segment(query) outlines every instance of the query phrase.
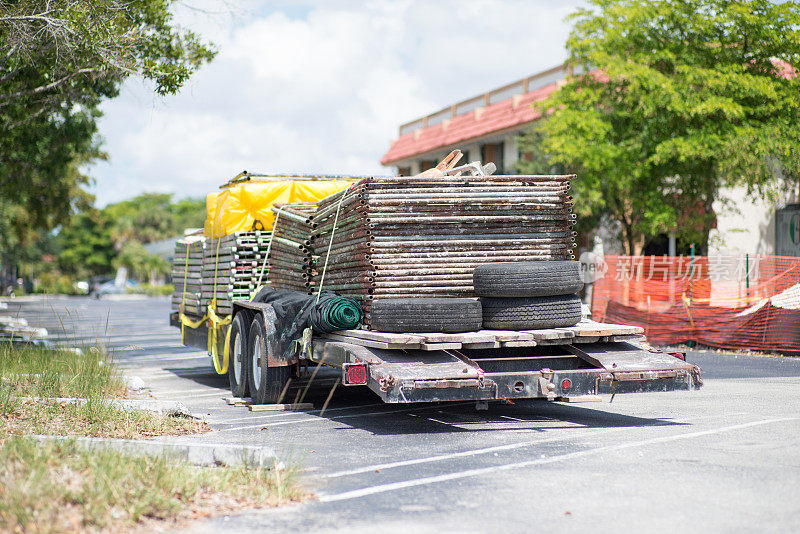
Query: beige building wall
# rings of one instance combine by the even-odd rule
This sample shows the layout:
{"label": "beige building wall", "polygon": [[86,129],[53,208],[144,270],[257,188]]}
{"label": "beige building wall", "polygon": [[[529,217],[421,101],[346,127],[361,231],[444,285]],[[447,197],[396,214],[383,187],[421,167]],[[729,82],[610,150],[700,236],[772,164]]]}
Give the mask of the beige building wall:
{"label": "beige building wall", "polygon": [[709,254],[775,254],[775,211],[787,203],[796,202],[796,195],[788,191],[774,203],[749,198],[745,187],[723,188],[721,196],[727,200],[715,202],[713,207],[717,215],[717,228],[711,230],[709,238]]}

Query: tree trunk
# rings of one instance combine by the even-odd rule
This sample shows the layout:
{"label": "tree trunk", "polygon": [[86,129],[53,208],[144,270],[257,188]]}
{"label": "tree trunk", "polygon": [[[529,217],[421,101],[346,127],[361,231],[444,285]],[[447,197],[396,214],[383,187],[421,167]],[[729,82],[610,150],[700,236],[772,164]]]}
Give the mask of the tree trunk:
{"label": "tree trunk", "polygon": [[646,241],[645,236],[640,234],[641,235],[636,236],[634,240],[635,244],[634,251],[634,256],[639,256],[643,255],[643,250],[647,240]]}

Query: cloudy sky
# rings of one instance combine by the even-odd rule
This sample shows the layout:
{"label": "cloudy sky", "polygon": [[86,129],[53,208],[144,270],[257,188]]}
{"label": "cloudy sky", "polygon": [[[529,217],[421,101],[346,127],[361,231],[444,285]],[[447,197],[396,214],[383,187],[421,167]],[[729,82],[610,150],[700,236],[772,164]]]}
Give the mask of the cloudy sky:
{"label": "cloudy sky", "polygon": [[177,96],[155,97],[149,85],[135,80],[127,84],[120,97],[105,104],[101,132],[110,161],[96,164],[88,171],[97,180],[93,190],[100,206],[148,191],[173,192],[178,198],[203,195],[241,171],[346,174],[387,174],[379,162],[401,124],[442,107],[560,63],[566,56],[564,45],[570,27],[563,20],[581,2],[545,0],[427,0],[371,1],[321,0],[231,1],[195,0],[177,8],[177,20],[215,43],[220,54],[195,75]]}

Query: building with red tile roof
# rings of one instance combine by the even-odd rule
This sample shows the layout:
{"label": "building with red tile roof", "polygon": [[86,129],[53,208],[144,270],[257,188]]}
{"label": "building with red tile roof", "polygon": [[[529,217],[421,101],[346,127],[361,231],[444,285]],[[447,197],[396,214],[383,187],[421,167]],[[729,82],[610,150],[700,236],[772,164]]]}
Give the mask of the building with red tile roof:
{"label": "building with red tile roof", "polygon": [[569,71],[563,64],[485,93],[453,104],[431,114],[399,126],[399,135],[381,159],[381,164],[394,167],[403,175],[415,174],[428,169],[455,148],[465,153],[465,161],[481,160],[485,163],[492,161],[498,166],[498,172],[512,172],[516,161],[520,157],[516,144],[516,138],[531,123],[541,116],[531,104],[543,100],[557,88],[568,77]]}

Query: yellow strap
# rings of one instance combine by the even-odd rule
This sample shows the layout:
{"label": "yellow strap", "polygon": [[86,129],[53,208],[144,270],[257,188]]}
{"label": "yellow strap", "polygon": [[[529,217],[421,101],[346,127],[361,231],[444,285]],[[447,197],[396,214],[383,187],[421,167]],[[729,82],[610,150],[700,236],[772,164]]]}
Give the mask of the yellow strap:
{"label": "yellow strap", "polygon": [[[185,344],[185,335],[184,326],[186,325],[185,321],[186,319],[184,313],[185,303],[185,299],[188,275],[188,263],[189,255],[191,247],[191,242],[187,243],[184,274],[184,282],[183,287],[182,300],[181,305],[179,309],[181,317],[181,340],[182,344]],[[192,328],[197,328],[196,326]]]}
{"label": "yellow strap", "polygon": [[193,329],[197,329],[207,320],[208,316],[206,315],[199,319],[195,321],[190,320],[185,314],[181,312],[180,314],[181,328],[181,343],[185,345],[185,332],[184,327],[187,326]]}
{"label": "yellow strap", "polygon": [[[218,375],[223,375],[227,373],[229,361],[229,347],[230,327],[225,337],[226,341],[223,351],[223,361],[221,369],[218,362],[217,345],[219,328],[230,324],[232,320],[232,316],[228,316],[224,319],[219,317],[216,313],[216,299],[218,276],[219,251],[221,243],[221,238],[217,236],[215,255],[214,278],[214,286],[212,300],[207,309],[207,314],[209,321],[209,328],[207,345],[208,351],[211,355],[214,368]],[[214,235],[216,216],[215,220],[212,224],[212,236]]]}
{"label": "yellow strap", "polygon": [[208,339],[208,350],[212,357],[214,368],[218,375],[223,375],[227,373],[229,361],[229,349],[230,329],[229,327],[225,337],[226,341],[223,351],[223,360],[222,367],[219,366],[217,350],[218,332],[220,327],[229,325],[233,319],[232,315],[222,318],[217,315],[215,311],[216,305],[216,298],[208,307],[209,332]]}

